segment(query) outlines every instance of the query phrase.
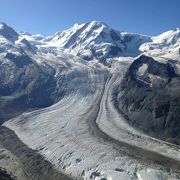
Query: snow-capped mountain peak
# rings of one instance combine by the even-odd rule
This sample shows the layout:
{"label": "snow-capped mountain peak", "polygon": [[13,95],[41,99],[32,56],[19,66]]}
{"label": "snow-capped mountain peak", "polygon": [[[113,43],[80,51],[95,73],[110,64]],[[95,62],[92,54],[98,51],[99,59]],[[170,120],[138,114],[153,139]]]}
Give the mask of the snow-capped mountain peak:
{"label": "snow-capped mountain peak", "polygon": [[[57,32],[52,36],[47,37],[39,34],[33,35],[26,32],[20,32],[18,33],[10,27],[4,23],[0,23],[0,29],[1,45],[2,49],[10,45],[12,46],[16,45],[28,51],[30,45],[36,46],[38,51],[48,53],[59,54],[63,51],[68,54],[72,54],[76,56],[79,56],[87,60],[98,59],[103,61],[108,58],[111,58],[125,56],[134,57],[143,53],[147,54],[151,56],[160,56],[172,57],[172,54],[175,58],[179,54],[180,50],[180,29],[178,28],[168,31],[157,36],[152,37],[135,34],[131,33],[123,32],[118,31],[112,28],[105,23],[100,21],[93,21],[88,23],[80,24],[75,24],[70,28],[61,32]],[[36,48],[32,46],[31,50]]]}
{"label": "snow-capped mountain peak", "polygon": [[32,36],[28,33],[24,33],[22,36],[20,33],[18,33],[12,28],[5,23],[0,23],[0,52],[10,52],[16,54],[23,53],[25,51],[31,51],[31,52],[36,50],[36,47],[29,42],[28,39],[25,38],[25,36]]}
{"label": "snow-capped mountain peak", "polygon": [[87,59],[90,59],[94,57],[97,58],[111,56],[112,54],[117,55],[121,52],[124,47],[124,46],[121,42],[121,37],[120,32],[114,30],[104,23],[102,22],[97,21],[93,21],[88,23],[80,25],[76,24],[72,27],[69,29],[59,33],[56,33],[51,42],[52,45],[55,45],[67,49],[72,53],[78,55],[79,55]]}
{"label": "snow-capped mountain peak", "polygon": [[172,54],[179,54],[180,48],[180,29],[178,28],[177,28],[173,30],[170,30],[161,34],[157,36],[152,37],[152,42],[148,42],[141,45],[140,50],[150,55],[154,55],[159,56],[159,55],[163,56],[167,56],[167,58],[170,54],[172,57]]}
{"label": "snow-capped mountain peak", "polygon": [[158,44],[159,42],[159,46],[162,48],[164,48],[168,46],[171,46],[177,43],[178,42],[179,44],[180,40],[180,29],[178,28],[174,29],[176,30],[171,30],[163,33],[158,36],[152,38],[153,42],[154,43]]}
{"label": "snow-capped mountain peak", "polygon": [[53,48],[56,47],[63,49],[69,53],[74,54],[89,60],[92,59],[104,59],[113,57],[124,56],[136,56],[142,52],[139,50],[139,46],[145,42],[150,42],[151,38],[146,36],[129,33],[123,33],[112,28],[105,23],[100,21],[94,21],[84,24],[76,24],[70,28],[61,32],[57,32],[53,37],[51,41],[46,46]]}
{"label": "snow-capped mountain peak", "polygon": [[20,35],[31,43],[31,44],[36,45],[43,44],[41,43],[47,39],[48,38],[40,34],[31,35],[30,33],[24,32],[19,32]]}
{"label": "snow-capped mountain peak", "polygon": [[19,35],[15,30],[10,27],[5,23],[0,23],[0,36],[2,36],[8,40],[12,42],[14,42],[18,39]]}
{"label": "snow-capped mountain peak", "polygon": [[[65,39],[66,41],[68,36],[69,38],[74,34],[79,32],[80,30],[86,32],[84,31],[88,32],[99,28],[109,28],[110,30],[110,27],[104,23],[99,21],[92,21],[92,22],[81,24],[77,24],[77,23],[75,24],[70,28],[61,32],[59,32],[55,33],[55,34],[52,41],[54,41],[61,40],[63,45],[63,40],[65,41]],[[64,36],[65,36],[64,39],[61,38]]]}

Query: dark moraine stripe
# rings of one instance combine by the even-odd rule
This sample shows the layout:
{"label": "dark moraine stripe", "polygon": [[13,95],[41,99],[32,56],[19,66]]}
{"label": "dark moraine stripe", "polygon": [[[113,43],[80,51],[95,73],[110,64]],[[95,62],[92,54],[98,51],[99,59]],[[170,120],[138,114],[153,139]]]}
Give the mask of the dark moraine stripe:
{"label": "dark moraine stripe", "polygon": [[0,127],[0,143],[8,150],[18,158],[23,165],[23,171],[26,176],[27,176],[27,180],[73,180],[72,178],[58,171],[54,168],[54,166],[35,150],[33,150],[29,148],[23,143],[22,143],[13,131],[5,127],[1,126]]}

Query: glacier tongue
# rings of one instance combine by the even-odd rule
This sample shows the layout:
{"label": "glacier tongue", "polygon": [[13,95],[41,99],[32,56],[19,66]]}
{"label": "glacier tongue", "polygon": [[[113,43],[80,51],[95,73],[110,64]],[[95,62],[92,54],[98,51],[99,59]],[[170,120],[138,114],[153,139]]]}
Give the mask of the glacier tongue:
{"label": "glacier tongue", "polygon": [[[18,117],[4,123],[5,126],[13,130],[22,141],[33,149],[35,149],[54,165],[59,170],[76,178],[93,179],[101,179],[105,178],[109,180],[126,179],[141,179],[146,176],[152,180],[159,180],[161,176],[167,179],[177,175],[174,173],[170,173],[167,168],[156,163],[157,160],[164,164],[163,155],[167,156],[169,163],[167,167],[177,168],[176,164],[179,159],[179,150],[175,147],[167,145],[163,142],[155,140],[136,132],[133,128],[128,126],[118,114],[112,105],[111,92],[113,87],[110,83],[118,84],[117,76],[122,76],[129,64],[123,60],[116,62],[114,69],[110,69],[104,66],[100,66],[96,63],[90,62],[86,64],[80,60],[65,60],[75,67],[67,71],[71,78],[71,82],[66,96],[57,103],[47,108],[31,112],[25,113]],[[61,72],[59,71],[56,76],[61,78]],[[58,70],[58,63],[55,61],[57,68]],[[149,142],[149,148],[146,147]],[[59,63],[63,63],[62,59]],[[137,148],[137,143],[140,148]],[[122,74],[118,74],[120,71]]]}

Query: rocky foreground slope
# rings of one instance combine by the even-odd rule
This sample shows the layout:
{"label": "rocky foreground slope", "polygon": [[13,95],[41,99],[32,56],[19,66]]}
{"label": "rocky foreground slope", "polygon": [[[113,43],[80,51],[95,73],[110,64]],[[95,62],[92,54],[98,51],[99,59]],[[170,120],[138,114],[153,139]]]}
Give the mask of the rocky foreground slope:
{"label": "rocky foreground slope", "polygon": [[83,179],[131,179],[135,180],[146,179],[180,179],[180,160],[179,135],[180,89],[179,65],[180,59],[179,48],[180,30],[176,29],[156,37],[150,37],[129,33],[124,33],[114,30],[104,23],[94,21],[83,25],[75,25],[71,28],[62,32],[58,32],[54,36],[46,37],[39,35],[31,35],[27,33],[18,33],[4,23],[0,25],[0,115],[1,123],[15,132],[21,141],[37,152],[54,165],[55,169],[74,178]]}

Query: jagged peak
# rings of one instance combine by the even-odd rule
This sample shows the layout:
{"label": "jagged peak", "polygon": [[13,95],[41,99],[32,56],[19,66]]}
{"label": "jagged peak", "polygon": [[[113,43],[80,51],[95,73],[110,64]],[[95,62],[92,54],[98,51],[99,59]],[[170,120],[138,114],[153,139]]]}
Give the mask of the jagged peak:
{"label": "jagged peak", "polygon": [[180,34],[180,29],[178,28],[174,28],[176,29],[165,31],[167,32],[164,32],[157,36],[153,37],[154,38],[159,38],[157,37],[166,38],[173,36],[177,34]]}
{"label": "jagged peak", "polygon": [[111,29],[110,26],[109,26],[105,23],[101,21],[97,21],[93,20],[95,21],[91,21],[87,23],[81,23],[83,24],[75,23],[74,25],[67,29],[63,31],[59,31],[54,34],[54,36],[59,35],[64,32],[71,31],[75,31],[84,27],[91,29],[89,28],[96,26],[100,28],[101,27],[105,27]]}
{"label": "jagged peak", "polygon": [[91,21],[86,24],[88,24],[93,26],[97,25],[95,26],[104,27],[111,27],[109,26],[104,22],[102,21]]}
{"label": "jagged peak", "polygon": [[3,28],[7,27],[7,24],[3,22],[0,22],[0,29],[5,29]]}
{"label": "jagged peak", "polygon": [[19,34],[12,28],[5,23],[3,22],[1,22],[0,25],[0,35],[1,35],[7,39],[13,42],[17,40],[19,36]]}

